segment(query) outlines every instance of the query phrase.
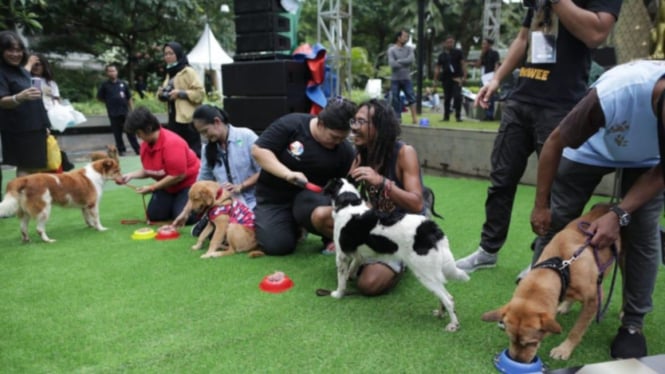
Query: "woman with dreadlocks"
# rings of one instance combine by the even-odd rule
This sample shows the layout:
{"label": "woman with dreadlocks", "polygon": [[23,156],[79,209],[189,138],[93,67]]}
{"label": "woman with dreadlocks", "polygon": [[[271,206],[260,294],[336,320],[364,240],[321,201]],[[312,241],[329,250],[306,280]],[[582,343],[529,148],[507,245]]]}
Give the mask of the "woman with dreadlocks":
{"label": "woman with dreadlocks", "polygon": [[[350,176],[359,183],[361,192],[374,208],[387,213],[407,213],[426,214],[423,198],[423,187],[417,153],[413,147],[399,140],[400,125],[391,108],[384,102],[372,99],[359,105],[359,109],[350,123],[354,143],[357,149],[357,154],[351,169]],[[404,269],[404,265],[398,261],[387,262],[369,259],[360,269],[357,280],[357,287],[360,292],[368,296],[380,295],[389,291],[397,284]]]}

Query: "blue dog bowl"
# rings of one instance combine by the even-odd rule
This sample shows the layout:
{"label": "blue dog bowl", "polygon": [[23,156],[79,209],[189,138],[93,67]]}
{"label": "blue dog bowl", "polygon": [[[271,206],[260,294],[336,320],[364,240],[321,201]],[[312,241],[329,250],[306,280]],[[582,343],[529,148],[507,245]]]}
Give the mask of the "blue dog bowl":
{"label": "blue dog bowl", "polygon": [[508,349],[505,349],[494,358],[494,365],[499,372],[509,374],[520,374],[539,373],[543,372],[544,367],[542,362],[538,356],[530,363],[523,363],[515,361],[508,355]]}

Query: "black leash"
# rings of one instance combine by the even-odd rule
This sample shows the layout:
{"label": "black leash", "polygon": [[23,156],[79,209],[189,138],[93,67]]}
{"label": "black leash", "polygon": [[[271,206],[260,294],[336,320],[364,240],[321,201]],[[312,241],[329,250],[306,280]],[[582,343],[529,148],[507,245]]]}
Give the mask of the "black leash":
{"label": "black leash", "polygon": [[[594,259],[599,271],[599,275],[597,281],[597,295],[598,301],[596,318],[596,322],[600,323],[610,304],[616,281],[617,271],[618,265],[617,267],[618,250],[614,242],[610,247],[612,254],[611,258],[606,263],[601,264],[598,255],[598,248],[595,246],[591,246],[593,250]],[[614,267],[612,279],[609,292],[604,306],[601,309],[602,301],[602,283],[605,270],[613,264],[614,262]],[[593,233],[586,230],[591,223],[583,221],[578,224],[578,228],[588,237],[584,246],[590,246],[590,243]]]}

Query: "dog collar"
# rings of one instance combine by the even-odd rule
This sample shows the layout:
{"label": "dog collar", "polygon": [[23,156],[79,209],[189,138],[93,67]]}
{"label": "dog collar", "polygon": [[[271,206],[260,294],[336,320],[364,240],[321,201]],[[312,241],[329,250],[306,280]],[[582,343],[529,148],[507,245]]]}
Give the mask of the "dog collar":
{"label": "dog collar", "polygon": [[567,263],[564,266],[564,260],[560,257],[553,257],[539,263],[533,266],[533,268],[543,268],[550,269],[555,271],[559,274],[561,281],[562,286],[559,298],[560,302],[564,301],[566,292],[570,281],[570,270]]}

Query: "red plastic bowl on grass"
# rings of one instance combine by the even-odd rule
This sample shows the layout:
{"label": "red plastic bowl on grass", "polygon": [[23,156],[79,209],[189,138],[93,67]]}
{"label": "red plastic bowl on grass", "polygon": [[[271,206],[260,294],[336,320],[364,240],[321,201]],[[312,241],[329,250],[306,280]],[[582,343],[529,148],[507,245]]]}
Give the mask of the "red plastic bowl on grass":
{"label": "red plastic bowl on grass", "polygon": [[175,239],[179,237],[179,232],[173,228],[168,226],[167,226],[160,228],[157,232],[157,236],[156,234],[155,239],[160,240],[168,240]]}
{"label": "red plastic bowl on grass", "polygon": [[293,282],[287,275],[280,271],[274,273],[263,278],[259,285],[259,287],[262,291],[272,293],[280,293],[289,290],[294,284]]}

